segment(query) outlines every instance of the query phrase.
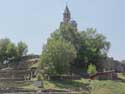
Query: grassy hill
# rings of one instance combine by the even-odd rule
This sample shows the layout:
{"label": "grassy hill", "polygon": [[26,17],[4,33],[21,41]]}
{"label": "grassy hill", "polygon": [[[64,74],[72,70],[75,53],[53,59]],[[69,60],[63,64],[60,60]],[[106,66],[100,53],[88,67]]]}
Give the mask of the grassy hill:
{"label": "grassy hill", "polygon": [[66,90],[77,91],[81,91],[81,93],[79,94],[125,94],[125,86],[124,77],[125,79],[124,75],[120,74],[119,73],[119,77],[124,79],[122,80],[117,81],[105,80],[100,80],[102,81],[97,80],[93,80],[85,79],[78,80],[62,81],[43,81],[43,85],[39,88],[35,86],[34,86],[32,81],[20,81],[10,82],[12,81],[8,82],[0,82],[0,88],[12,88],[10,87],[22,88],[30,90],[46,89]]}
{"label": "grassy hill", "polygon": [[[49,89],[63,89],[65,90],[70,89],[72,90],[77,89],[75,90],[81,89],[82,93],[83,92],[89,92],[89,90],[91,91],[91,94],[125,94],[125,83],[123,82],[115,81],[105,80],[107,81],[102,80],[104,81],[94,80],[92,81],[84,79],[80,79],[82,80],[65,81],[60,81],[62,82],[58,81],[45,81],[44,84],[44,88]],[[89,89],[88,90],[88,87],[91,88]],[[90,93],[86,93],[88,94]]]}

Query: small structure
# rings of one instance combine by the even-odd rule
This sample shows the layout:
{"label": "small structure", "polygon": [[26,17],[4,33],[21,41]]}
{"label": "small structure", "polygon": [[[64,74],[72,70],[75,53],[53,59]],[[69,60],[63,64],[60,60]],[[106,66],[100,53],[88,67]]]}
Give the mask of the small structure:
{"label": "small structure", "polygon": [[93,79],[106,80],[116,80],[117,79],[117,75],[114,70],[110,71],[99,72],[95,74],[90,76],[90,79],[95,80]]}

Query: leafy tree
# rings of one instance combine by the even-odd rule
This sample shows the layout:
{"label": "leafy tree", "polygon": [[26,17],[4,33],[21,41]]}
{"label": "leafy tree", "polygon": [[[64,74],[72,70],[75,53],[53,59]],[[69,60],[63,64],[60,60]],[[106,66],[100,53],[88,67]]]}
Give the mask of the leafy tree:
{"label": "leafy tree", "polygon": [[74,45],[74,46],[76,49],[77,51],[79,49],[81,40],[80,37],[80,35],[78,31],[77,33],[77,29],[71,25],[69,24],[64,24],[60,26],[60,28],[53,33],[51,34],[51,38],[58,39],[62,39],[67,41]]}
{"label": "leafy tree", "polygon": [[89,28],[85,31],[81,32],[81,35],[80,33],[82,40],[82,45],[86,46],[87,48],[93,52],[106,56],[108,51],[110,47],[110,42],[107,41],[105,36],[101,34],[96,32],[96,29],[90,28]]}
{"label": "leafy tree", "polygon": [[18,46],[17,46],[13,43],[7,38],[3,38],[5,39],[0,39],[0,65],[2,66],[3,65],[7,65],[9,63],[18,63],[19,58],[20,58],[26,54],[27,50],[27,45],[25,43],[21,42],[18,43]]}
{"label": "leafy tree", "polygon": [[20,41],[17,45],[17,54],[19,57],[24,56],[26,55],[28,51],[28,47],[25,43],[21,41],[21,43]]}
{"label": "leafy tree", "polygon": [[1,65],[5,60],[8,60],[8,56],[7,53],[9,53],[7,50],[10,44],[10,40],[6,38],[5,39],[1,39],[0,42],[0,61]]}
{"label": "leafy tree", "polygon": [[11,43],[10,42],[7,46],[6,53],[6,58],[8,59],[5,59],[9,62],[14,62],[17,56],[16,48],[15,44]]}
{"label": "leafy tree", "polygon": [[[52,33],[50,38],[48,38],[50,39],[48,40],[53,39],[53,41],[58,40],[64,40],[66,42],[72,43],[71,44],[76,50],[76,57],[72,63],[70,63],[71,71],[75,73],[80,73],[87,72],[87,68],[91,61],[92,63],[92,64],[96,66],[97,70],[100,71],[103,69],[101,63],[102,65],[101,61],[102,62],[101,60],[104,60],[107,56],[108,51],[110,47],[110,42],[108,41],[107,40],[105,36],[97,32],[96,29],[90,28],[89,28],[84,31],[78,32],[77,29],[72,26],[73,25],[67,24],[62,24],[59,29],[58,29],[53,33]],[[49,58],[48,60],[50,60]]]}
{"label": "leafy tree", "polygon": [[99,70],[103,68],[97,66],[101,66],[101,63],[100,63],[103,58],[104,61],[104,59],[107,55],[108,51],[110,47],[110,42],[107,41],[105,36],[99,33],[97,33],[96,29],[90,28],[89,27],[86,31],[78,32],[77,29],[76,29],[69,24],[63,24],[65,25],[61,25],[60,28],[53,33],[51,34],[51,38],[54,39],[62,39],[67,41],[71,43],[76,49],[77,53],[77,57],[72,64],[72,69],[75,73],[77,71],[81,72],[80,71],[82,72],[85,71],[85,72],[87,71],[87,67],[90,63],[88,62],[93,62],[94,65],[96,65],[98,71]]}
{"label": "leafy tree", "polygon": [[97,68],[97,70],[101,70],[101,61],[99,61],[107,57],[107,53],[110,47],[110,42],[107,41],[105,36],[101,34],[96,32],[96,29],[88,28],[90,29],[88,29],[85,31],[80,32],[81,38],[81,46],[78,53],[77,58],[77,62],[76,66],[80,68],[80,66],[82,70],[83,66],[85,71],[87,67],[90,63],[88,62],[93,62],[94,66],[95,64]]}
{"label": "leafy tree", "polygon": [[72,63],[76,57],[76,51],[73,45],[70,43],[64,40],[58,39],[60,40],[51,39],[50,38],[45,46],[44,46],[41,57],[41,65],[42,69],[46,69],[47,72],[51,74],[57,74],[57,75],[69,73],[70,69],[70,63]]}

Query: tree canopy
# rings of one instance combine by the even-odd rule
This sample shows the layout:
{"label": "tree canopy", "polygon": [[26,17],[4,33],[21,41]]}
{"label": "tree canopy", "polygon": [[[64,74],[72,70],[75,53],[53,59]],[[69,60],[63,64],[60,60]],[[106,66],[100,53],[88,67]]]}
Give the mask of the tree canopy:
{"label": "tree canopy", "polygon": [[[97,66],[101,66],[101,61],[103,59],[107,57],[107,54],[110,47],[110,42],[108,41],[107,40],[105,36],[100,33],[99,33],[95,30],[97,29],[89,28],[84,31],[82,31],[78,32],[78,30],[69,24],[62,24],[59,29],[52,33],[50,38],[48,40],[46,45],[43,49],[42,55],[42,59],[44,59],[44,55],[48,53],[48,51],[54,53],[51,53],[51,56],[46,57],[46,62],[48,59],[48,62],[56,62],[53,60],[59,60],[61,61],[57,63],[61,64],[65,62],[62,60],[67,60],[65,59],[69,59],[65,57],[66,55],[63,54],[63,52],[64,49],[67,49],[65,46],[63,48],[63,42],[60,42],[59,41],[61,40],[65,41],[66,43],[70,43],[71,46],[72,44],[72,48],[74,47],[76,51],[76,57],[77,58],[73,59],[72,63],[70,63],[71,68],[72,72],[77,72],[78,70],[78,73],[83,72],[87,72],[88,65],[92,64],[91,63],[96,66],[97,70],[100,70],[101,67],[100,68]],[[59,56],[55,54],[59,48],[63,50],[61,52],[62,54],[59,58]],[[47,48],[49,45],[51,48],[52,49]],[[56,59],[49,59],[53,57]],[[61,44],[59,45],[57,45],[58,42]],[[49,41],[52,39],[54,41]],[[50,44],[52,45],[54,46],[50,46]],[[56,50],[54,49],[55,47],[56,49]],[[61,45],[62,47],[60,47]]]}
{"label": "tree canopy", "polygon": [[102,59],[107,57],[107,54],[110,47],[110,43],[111,42],[107,41],[105,36],[99,33],[97,33],[96,29],[90,28],[89,28],[85,31],[80,32],[81,42],[80,48],[78,52],[77,59],[76,61],[79,68],[81,65],[81,69],[83,69],[83,66],[86,71],[88,65],[91,63],[95,65],[96,65],[97,69],[97,70],[101,70],[99,69],[99,65],[101,69],[101,64],[102,60],[101,62]]}
{"label": "tree canopy", "polygon": [[45,46],[44,46],[41,58],[41,64],[42,68],[47,68],[47,70],[45,70],[49,73],[54,74],[64,74],[69,72],[70,70],[70,63],[72,63],[76,57],[76,51],[74,47],[71,43],[67,42],[64,40],[58,39],[60,40],[51,39],[50,38]]}
{"label": "tree canopy", "polygon": [[10,63],[17,63],[17,62],[19,59],[20,58],[24,55],[26,55],[27,51],[27,45],[25,43],[21,42],[17,43],[19,44],[17,45],[11,42],[8,38],[3,38],[5,39],[0,39],[0,65]]}

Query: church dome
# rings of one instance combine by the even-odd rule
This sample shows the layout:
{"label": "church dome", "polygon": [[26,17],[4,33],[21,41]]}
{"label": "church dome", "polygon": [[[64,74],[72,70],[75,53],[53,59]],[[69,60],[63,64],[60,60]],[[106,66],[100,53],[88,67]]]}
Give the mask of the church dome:
{"label": "church dome", "polygon": [[69,23],[71,23],[73,27],[77,27],[77,22],[74,20],[73,20]]}

